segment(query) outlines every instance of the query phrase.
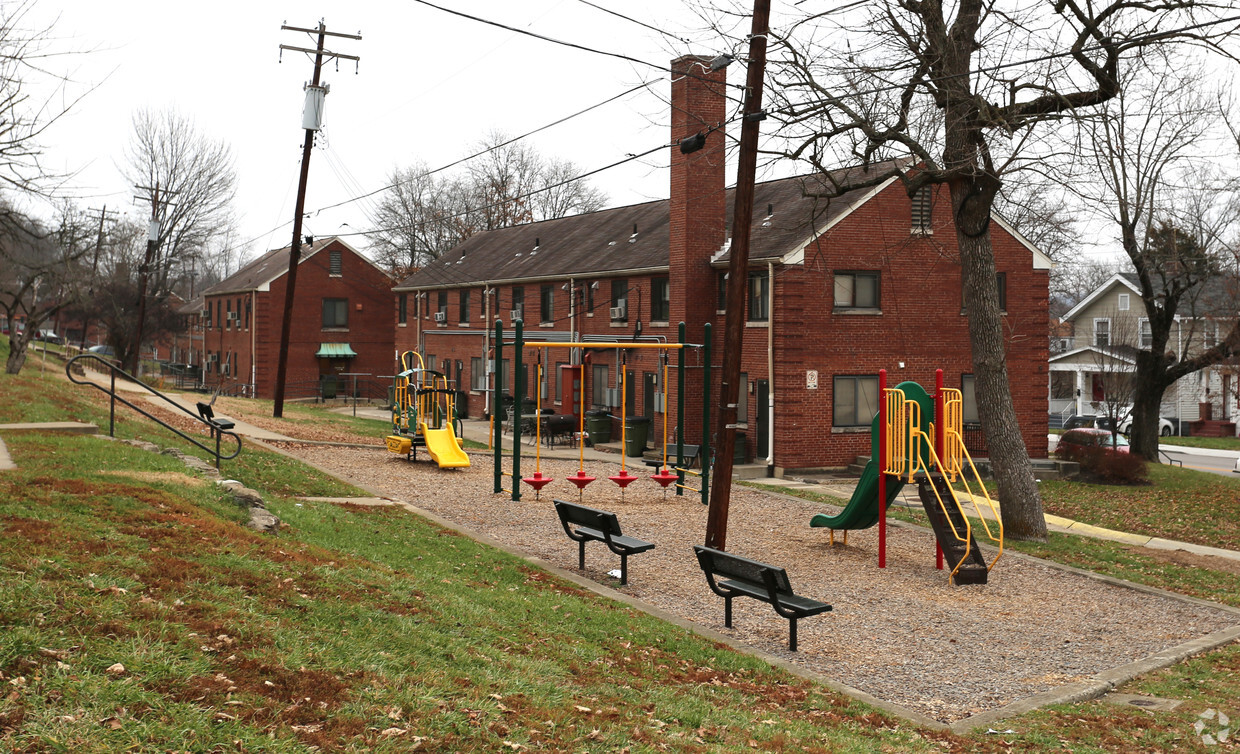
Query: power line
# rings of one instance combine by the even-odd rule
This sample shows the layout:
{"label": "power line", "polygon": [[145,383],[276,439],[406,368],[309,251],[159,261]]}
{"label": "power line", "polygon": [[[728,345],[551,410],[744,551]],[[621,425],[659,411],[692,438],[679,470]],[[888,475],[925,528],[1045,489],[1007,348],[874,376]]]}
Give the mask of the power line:
{"label": "power line", "polygon": [[[428,177],[510,145],[516,142],[580,116],[628,95],[651,86],[653,82],[644,82],[638,85],[588,107],[522,134],[437,168],[426,171],[410,179]],[[390,184],[370,192],[317,209],[316,213],[342,206],[396,187],[404,181]]]}
{"label": "power line", "polygon": [[577,0],[581,3],[601,11],[620,18],[663,35],[680,42],[689,43],[688,39],[677,37],[664,30],[625,15],[618,12],[596,4],[587,0]]}
{"label": "power line", "polygon": [[[522,29],[434,4],[426,0],[415,0],[413,1],[444,12],[481,23],[555,44],[607,57],[611,57],[646,66],[661,72],[670,72],[670,67],[656,64],[620,53],[606,51],[551,37],[527,30]],[[739,89],[743,89],[743,85],[735,84],[725,84]],[[693,74],[686,74],[694,78],[702,78]]]}

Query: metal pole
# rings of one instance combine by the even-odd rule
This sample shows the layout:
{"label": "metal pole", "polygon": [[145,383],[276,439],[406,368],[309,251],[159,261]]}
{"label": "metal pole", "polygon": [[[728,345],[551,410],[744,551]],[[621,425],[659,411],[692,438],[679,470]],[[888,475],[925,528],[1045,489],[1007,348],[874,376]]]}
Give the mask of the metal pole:
{"label": "metal pole", "polygon": [[880,369],[879,374],[878,397],[879,401],[878,468],[878,491],[880,503],[878,558],[879,568],[886,568],[886,527],[887,505],[887,482],[885,470],[887,465],[888,414],[885,393],[887,382],[887,373],[885,369]]}
{"label": "metal pole", "polygon": [[110,376],[110,411],[109,436],[115,437],[114,429],[115,423],[116,381],[116,367],[109,364]]}
{"label": "metal pole", "polygon": [[683,496],[683,488],[686,478],[684,470],[685,465],[684,446],[685,418],[684,412],[685,406],[685,350],[683,346],[686,336],[686,324],[682,320],[678,327],[678,336],[681,347],[678,351],[678,365],[677,369],[678,379],[677,404],[677,475],[676,496]]}
{"label": "metal pole", "polygon": [[735,438],[744,329],[744,308],[741,304],[745,298],[753,208],[757,153],[766,52],[770,0],[755,0],[750,39],[749,62],[736,183],[727,300],[732,304],[727,310],[719,416],[717,420],[718,434],[718,469],[723,478],[711,498],[707,523],[706,546],[725,551]]}
{"label": "metal pole", "polygon": [[503,329],[501,320],[497,318],[494,323],[494,339],[492,373],[492,392],[491,411],[494,463],[493,465],[494,485],[493,493],[499,494],[502,490],[502,423],[496,418],[502,405],[500,392],[503,340],[502,335]]}
{"label": "metal pole", "polygon": [[704,326],[704,333],[703,356],[704,360],[703,383],[703,423],[702,428],[703,436],[700,448],[701,492],[701,501],[704,505],[709,503],[710,478],[714,471],[710,437],[711,369],[711,355],[712,325],[708,321]]}
{"label": "metal pole", "polygon": [[519,501],[521,496],[520,450],[521,438],[522,409],[524,400],[523,396],[525,384],[522,360],[523,350],[523,320],[518,319],[515,324],[515,335],[513,363],[514,367],[514,414],[513,447],[512,501]]}

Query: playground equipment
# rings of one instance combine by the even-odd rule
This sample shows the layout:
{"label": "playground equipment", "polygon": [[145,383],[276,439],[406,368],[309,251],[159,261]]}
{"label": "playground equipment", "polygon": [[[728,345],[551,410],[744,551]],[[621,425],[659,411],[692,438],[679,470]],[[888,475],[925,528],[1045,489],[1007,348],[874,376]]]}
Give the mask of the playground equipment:
{"label": "playground equipment", "polygon": [[[700,493],[703,504],[708,503],[710,458],[708,443],[703,443],[699,449],[700,471],[687,469],[684,439],[684,352],[687,347],[696,347],[685,343],[685,325],[680,323],[678,343],[626,342],[525,342],[523,334],[523,322],[517,321],[514,330],[514,374],[523,375],[522,356],[525,348],[547,349],[558,348],[613,349],[622,351],[630,349],[647,349],[674,350],[678,352],[677,466],[667,467],[667,365],[664,361],[664,455],[661,472],[651,477],[665,488],[672,482],[676,481],[676,495],[683,495],[684,489]],[[553,479],[542,474],[540,449],[536,455],[536,469],[534,477],[522,478],[520,474],[522,422],[522,400],[513,400],[512,470],[504,471],[500,423],[492,423],[492,446],[494,454],[494,493],[508,492],[514,501],[519,501],[521,494],[520,484],[515,484],[510,488],[503,486],[503,478],[521,479],[539,491]],[[565,479],[577,486],[580,500],[586,486],[596,480],[584,472],[584,421],[584,383],[581,390],[578,420],[579,468],[577,474]],[[709,437],[710,325],[706,324],[705,344],[700,346],[704,352],[703,437]],[[621,399],[622,445],[627,438],[627,370],[621,368]],[[625,457],[622,452],[620,473],[607,477],[623,489],[640,478],[628,473]],[[502,323],[497,320],[494,327],[495,364],[503,364],[504,335]],[[542,361],[540,357],[539,363],[535,431],[536,443],[541,447],[541,389]],[[700,488],[685,485],[686,474],[698,476],[702,479]],[[499,405],[498,389],[500,382],[497,378],[493,387],[492,405]]]}
{"label": "playground equipment", "polygon": [[[470,462],[453,428],[454,421],[458,422],[455,404],[456,393],[445,374],[425,368],[421,355],[415,351],[407,351],[400,356],[402,371],[394,377],[392,420],[393,433],[384,439],[389,452],[406,455],[409,460],[416,460],[416,450],[420,445],[441,468],[455,468],[470,467]],[[419,366],[411,367],[412,358],[416,356]]]}
{"label": "playground equipment", "polygon": [[[936,536],[936,566],[941,569],[945,555],[953,566],[948,579],[958,584],[983,583],[1003,552],[1003,523],[964,445],[962,429],[962,398],[959,390],[942,388],[942,369],[936,372],[936,393],[932,397],[917,382],[904,382],[889,390],[886,386],[886,370],[879,371],[880,407],[871,424],[872,455],[847,506],[837,515],[816,514],[811,520],[811,526],[830,528],[832,545],[836,529],[846,531],[879,525],[879,568],[886,567],[886,509],[906,483],[918,482],[920,498]],[[971,502],[985,536],[1000,549],[988,566],[980,551],[963,501]],[[979,498],[989,507],[993,522],[982,514]],[[954,488],[956,482],[964,486],[963,492]]]}

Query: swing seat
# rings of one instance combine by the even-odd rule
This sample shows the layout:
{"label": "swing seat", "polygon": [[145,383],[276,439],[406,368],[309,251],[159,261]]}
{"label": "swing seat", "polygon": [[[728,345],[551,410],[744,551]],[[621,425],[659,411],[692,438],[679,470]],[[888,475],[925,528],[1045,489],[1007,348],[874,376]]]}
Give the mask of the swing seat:
{"label": "swing seat", "polygon": [[627,470],[622,470],[620,474],[609,476],[608,478],[615,483],[622,489],[626,488],[630,484],[634,481],[638,480],[639,478],[628,473]]}
{"label": "swing seat", "polygon": [[566,480],[572,483],[578,487],[579,491],[583,490],[587,485],[596,480],[596,478],[585,474],[584,471],[579,471],[577,474],[566,477]]}
{"label": "swing seat", "polygon": [[536,472],[530,477],[523,478],[522,481],[534,488],[536,492],[540,492],[542,488],[555,480],[553,477],[545,476],[540,472]]}
{"label": "swing seat", "polygon": [[670,471],[666,467],[657,473],[650,476],[650,478],[658,483],[665,489],[671,484],[679,480],[679,475]]}

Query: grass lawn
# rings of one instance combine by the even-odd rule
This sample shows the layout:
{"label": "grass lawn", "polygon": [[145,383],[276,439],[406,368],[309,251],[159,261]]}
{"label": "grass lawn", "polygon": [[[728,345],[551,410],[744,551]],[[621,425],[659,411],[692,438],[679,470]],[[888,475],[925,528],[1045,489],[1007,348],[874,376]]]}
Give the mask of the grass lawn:
{"label": "grass lawn", "polygon": [[[340,496],[359,492],[288,458],[247,448],[225,473],[259,490],[285,525],[278,535],[257,535],[240,527],[241,511],[215,486],[189,475],[174,458],[87,436],[11,435],[4,438],[20,468],[0,474],[0,737],[0,748],[13,750],[366,751],[819,751],[823,752],[1228,751],[1201,745],[1192,725],[1206,708],[1240,716],[1240,653],[1234,646],[1143,678],[1123,690],[1186,700],[1177,712],[1120,709],[1097,702],[1061,706],[1003,722],[1013,734],[960,736],[917,727],[591,592],[524,562],[394,508],[343,507],[297,500],[289,495]],[[17,378],[0,374],[0,420],[106,420],[106,410],[86,391],[26,371]],[[1240,594],[1240,583],[1189,579],[1191,568],[1164,562],[1165,572],[1112,544],[1064,537],[1045,544],[1047,555],[1152,579],[1178,575],[1205,597]],[[166,431],[126,416],[117,433],[175,445]]]}
{"label": "grass lawn", "polygon": [[1151,485],[1134,487],[1089,484],[1062,480],[1045,481],[1040,486],[1046,512],[1104,527],[1229,549],[1240,549],[1240,479],[1159,464],[1149,464],[1147,468]]}

